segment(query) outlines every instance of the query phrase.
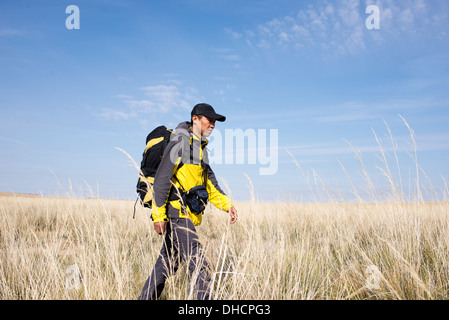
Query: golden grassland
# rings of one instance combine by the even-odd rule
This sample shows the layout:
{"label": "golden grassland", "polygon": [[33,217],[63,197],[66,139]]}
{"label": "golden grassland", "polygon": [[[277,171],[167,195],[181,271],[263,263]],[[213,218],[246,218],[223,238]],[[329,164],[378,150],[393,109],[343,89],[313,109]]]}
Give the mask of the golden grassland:
{"label": "golden grassland", "polygon": [[[217,299],[247,300],[346,299],[449,299],[449,209],[447,180],[441,194],[434,188],[418,162],[414,132],[401,116],[409,131],[413,150],[410,154],[414,166],[409,179],[408,194],[401,178],[397,143],[388,127],[387,141],[392,145],[387,149],[374,132],[379,149],[379,171],[388,188],[377,189],[359,150],[351,146],[361,167],[361,174],[366,185],[365,189],[356,188],[345,168],[341,165],[350,182],[356,203],[347,203],[328,189],[314,171],[315,186],[310,181],[310,176],[290,154],[314,196],[313,203],[265,203],[257,200],[249,177],[251,201],[235,203],[239,216],[238,223],[229,225],[229,215],[208,204],[201,226],[197,228],[200,239],[204,245],[212,276],[212,295]],[[154,232],[149,210],[137,205],[135,219],[133,213],[134,201],[96,199],[91,191],[91,199],[71,197],[63,198],[0,193],[0,299],[137,299],[158,255],[164,239]],[[184,263],[175,275],[169,278],[161,299],[193,300],[192,280]],[[138,171],[140,166],[124,151],[126,155]],[[424,199],[436,200],[427,203]]]}
{"label": "golden grassland", "polygon": [[[449,299],[449,203],[400,202],[335,204],[264,203],[253,201],[235,204],[239,212],[239,222],[231,227],[227,214],[209,205],[198,230],[200,238],[206,248],[213,278],[213,295],[219,299]],[[136,216],[133,220],[133,201],[66,198],[0,194],[0,299],[136,299],[155,262],[162,244],[162,237],[154,232],[148,209],[137,206]],[[184,265],[168,280],[162,299],[194,299],[190,278]],[[73,279],[73,265],[80,271],[79,278]]]}

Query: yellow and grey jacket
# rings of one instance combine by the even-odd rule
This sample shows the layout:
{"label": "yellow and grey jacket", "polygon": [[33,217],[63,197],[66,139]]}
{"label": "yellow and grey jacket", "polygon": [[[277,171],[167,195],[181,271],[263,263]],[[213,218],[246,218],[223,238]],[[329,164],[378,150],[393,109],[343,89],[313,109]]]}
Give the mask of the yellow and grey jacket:
{"label": "yellow and grey jacket", "polygon": [[188,207],[184,205],[177,195],[179,195],[178,190],[187,191],[196,186],[205,185],[209,196],[209,201],[221,210],[228,211],[232,205],[230,199],[220,188],[214,173],[208,163],[206,146],[208,142],[206,139],[200,140],[191,130],[189,121],[179,124],[165,150],[164,155],[156,174],[153,187],[154,196],[152,217],[154,222],[167,221],[170,219],[183,218],[190,218],[195,225],[201,224],[202,220],[202,214],[198,214],[192,213]]}

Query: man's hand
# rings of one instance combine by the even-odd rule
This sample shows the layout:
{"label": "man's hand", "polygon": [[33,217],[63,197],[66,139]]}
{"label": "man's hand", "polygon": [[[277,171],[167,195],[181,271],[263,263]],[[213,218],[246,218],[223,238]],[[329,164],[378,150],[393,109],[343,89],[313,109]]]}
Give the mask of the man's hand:
{"label": "man's hand", "polygon": [[154,225],[154,229],[158,234],[163,235],[161,234],[165,233],[167,225],[167,222],[163,221],[159,222],[155,222]]}
{"label": "man's hand", "polygon": [[237,220],[238,216],[237,211],[234,207],[231,207],[229,211],[231,219],[230,222],[230,224],[234,224]]}

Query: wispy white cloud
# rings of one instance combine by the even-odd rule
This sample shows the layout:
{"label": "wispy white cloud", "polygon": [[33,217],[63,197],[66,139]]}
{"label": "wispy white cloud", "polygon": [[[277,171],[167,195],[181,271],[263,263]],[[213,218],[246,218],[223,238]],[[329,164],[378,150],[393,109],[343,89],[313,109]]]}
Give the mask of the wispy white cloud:
{"label": "wispy white cloud", "polygon": [[240,39],[242,36],[242,34],[237,32],[230,28],[224,28],[225,32],[230,35],[235,39]]}
{"label": "wispy white cloud", "polygon": [[10,37],[23,36],[24,34],[24,32],[20,30],[11,28],[3,28],[1,29],[0,30],[0,37]]}
{"label": "wispy white cloud", "polygon": [[[280,147],[280,149],[289,150],[293,155],[310,156],[326,156],[337,155],[354,154],[354,148],[361,153],[380,153],[380,147],[374,139],[373,136],[369,141],[365,141],[354,143],[351,141],[345,142],[343,138],[341,139],[341,143],[336,146],[336,143],[330,144],[319,143],[304,145],[297,144]],[[449,150],[449,134],[422,134],[416,138],[416,147],[418,152],[431,151],[445,151]],[[379,138],[383,152],[403,152],[410,153],[414,151],[415,146],[412,142],[410,136],[405,135],[403,136],[397,136],[393,138],[398,144],[397,149],[391,145],[389,138],[383,139],[389,141],[382,141],[381,137]]]}
{"label": "wispy white cloud", "polygon": [[231,61],[236,61],[240,60],[240,59],[239,55],[235,54],[231,54],[227,55],[223,55],[221,56],[224,60]]}
{"label": "wispy white cloud", "polygon": [[133,116],[135,115],[131,113],[127,110],[123,111],[110,108],[102,108],[100,113],[97,113],[96,115],[103,118],[107,119],[118,120],[127,120]]}
{"label": "wispy white cloud", "polygon": [[324,52],[349,53],[357,52],[364,49],[365,45],[363,34],[365,26],[364,19],[362,15],[360,0],[344,0],[337,3],[333,3],[326,1],[317,2],[313,5],[309,5],[306,9],[301,10],[295,15],[290,15],[279,18],[275,18],[270,21],[258,25],[257,29],[247,32],[247,43],[261,48],[277,48],[284,50],[291,48],[300,50],[309,49],[317,49]]}
{"label": "wispy white cloud", "polygon": [[[376,101],[347,102],[342,104],[317,106],[314,113],[309,115],[310,120],[319,123],[339,123],[362,122],[376,120],[378,121],[387,118],[395,117],[399,114],[403,115],[412,114],[419,114],[424,111],[434,110],[434,113],[426,113],[425,117],[430,121],[430,119],[438,120],[442,115],[436,111],[446,108],[449,104],[448,98],[414,97],[408,98],[395,98],[383,99]],[[290,121],[295,121],[295,117],[292,116]]]}
{"label": "wispy white cloud", "polygon": [[381,29],[386,31],[390,34],[400,36],[414,37],[418,35],[437,36],[448,36],[447,32],[448,28],[448,12],[449,6],[448,2],[439,0],[435,1],[415,0],[368,0],[366,5],[373,4],[378,6],[381,11]]}
{"label": "wispy white cloud", "polygon": [[147,107],[150,112],[157,111],[165,113],[177,108],[189,109],[190,104],[187,100],[192,97],[191,93],[197,90],[190,88],[185,88],[181,89],[176,85],[157,85],[155,86],[151,86],[143,87],[142,89],[144,93],[148,100],[143,100],[146,102],[143,110],[143,113]]}
{"label": "wispy white cloud", "polygon": [[[328,156],[335,155],[354,154],[354,150],[347,144],[346,145],[342,139],[341,146],[329,145],[319,145],[319,144],[307,146],[299,145],[300,146],[291,145],[284,148],[289,151],[294,155],[309,156]],[[358,146],[357,150],[363,153],[375,153],[379,151],[378,147],[374,145],[367,145],[363,146]]]}
{"label": "wispy white cloud", "polygon": [[119,94],[114,96],[117,98],[122,99],[132,99],[133,97],[131,95]]}
{"label": "wispy white cloud", "polygon": [[171,81],[172,84],[160,84],[152,86],[140,87],[143,96],[137,99],[132,96],[125,94],[115,95],[127,108],[116,109],[112,108],[103,108],[98,115],[104,118],[116,120],[127,120],[145,114],[153,113],[164,114],[181,110],[189,110],[192,106],[200,101],[199,93],[197,89],[192,87],[182,86],[181,82],[177,81]]}
{"label": "wispy white cloud", "polygon": [[321,116],[313,118],[314,121],[321,122],[344,122],[363,121],[373,119],[378,119],[379,117],[375,115],[363,112],[359,112],[357,113],[349,113],[339,114],[327,116]]}
{"label": "wispy white cloud", "polygon": [[[240,60],[240,56],[236,53],[235,54],[235,50],[231,48],[210,48],[210,51],[214,53],[217,57],[228,62],[232,62],[234,63]],[[236,65],[235,63],[234,67],[238,67],[237,63]]]}
{"label": "wispy white cloud", "polygon": [[225,101],[242,102],[239,98],[234,96],[237,86],[234,82],[234,79],[230,77],[222,76],[215,76],[211,78],[214,80],[214,87],[213,93],[217,96],[218,96],[221,101]]}
{"label": "wispy white cloud", "polygon": [[[448,12],[449,6],[448,1],[400,0],[343,0],[338,2],[322,0],[309,5],[295,14],[272,19],[244,32],[231,31],[240,35],[234,39],[244,39],[249,46],[267,49],[278,49],[282,50],[293,49],[311,53],[323,58],[364,52],[371,43],[380,44],[386,41],[394,41],[397,37],[415,39],[417,35],[444,38],[448,38],[449,16]],[[369,15],[365,12],[368,5],[377,5],[380,10],[380,30],[367,30],[365,22]]]}

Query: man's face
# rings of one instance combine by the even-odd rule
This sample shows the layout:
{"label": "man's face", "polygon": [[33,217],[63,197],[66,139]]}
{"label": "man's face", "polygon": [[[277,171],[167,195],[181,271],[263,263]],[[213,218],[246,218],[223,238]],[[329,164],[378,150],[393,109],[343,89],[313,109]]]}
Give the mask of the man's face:
{"label": "man's face", "polygon": [[193,120],[194,124],[198,126],[201,130],[201,136],[208,137],[210,136],[212,132],[215,127],[215,124],[216,120],[208,118],[209,117],[203,116],[200,120],[197,116],[193,116]]}

